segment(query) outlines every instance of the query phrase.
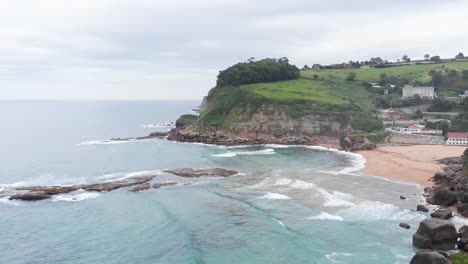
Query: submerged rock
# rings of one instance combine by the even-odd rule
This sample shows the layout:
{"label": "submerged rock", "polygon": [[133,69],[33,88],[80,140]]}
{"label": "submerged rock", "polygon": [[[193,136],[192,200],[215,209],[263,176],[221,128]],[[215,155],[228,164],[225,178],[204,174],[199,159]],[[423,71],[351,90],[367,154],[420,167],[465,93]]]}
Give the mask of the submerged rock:
{"label": "submerged rock", "polygon": [[459,242],[458,247],[464,249],[468,246],[468,226],[464,225],[466,226],[463,226],[458,230],[460,239]]}
{"label": "submerged rock", "polygon": [[12,195],[9,199],[10,200],[17,200],[34,201],[47,199],[52,197],[52,195],[45,193],[47,192],[36,191],[32,191],[34,192],[30,192]]}
{"label": "submerged rock", "polygon": [[406,223],[401,223],[400,222],[399,227],[406,229],[410,229],[410,225]]}
{"label": "submerged rock", "polygon": [[419,227],[417,231],[413,236],[413,245],[418,248],[424,249],[443,250],[452,250],[457,242],[458,235],[454,225],[450,221],[437,218],[432,218],[430,219],[426,219],[421,222]]}
{"label": "submerged rock", "polygon": [[426,206],[422,205],[417,205],[416,210],[419,211],[424,212],[428,212],[429,210]]}
{"label": "submerged rock", "polygon": [[174,174],[175,175],[183,177],[201,177],[205,176],[218,177],[228,177],[237,174],[238,172],[234,170],[219,168],[200,169],[186,168],[180,168],[182,169],[165,170],[165,172]]}
{"label": "submerged rock", "polygon": [[448,219],[452,217],[453,217],[453,212],[448,208],[441,208],[430,214],[431,216],[431,217],[443,219]]}
{"label": "submerged rock", "polygon": [[168,186],[172,186],[178,184],[175,182],[165,182],[163,183],[154,183],[152,186],[152,188],[159,188]]}
{"label": "submerged rock", "polygon": [[450,264],[450,261],[444,256],[438,252],[432,251],[420,251],[413,257],[410,263],[411,264]]}
{"label": "submerged rock", "polygon": [[149,182],[148,182],[141,184],[134,187],[127,191],[132,192],[138,192],[149,189],[151,186]]}

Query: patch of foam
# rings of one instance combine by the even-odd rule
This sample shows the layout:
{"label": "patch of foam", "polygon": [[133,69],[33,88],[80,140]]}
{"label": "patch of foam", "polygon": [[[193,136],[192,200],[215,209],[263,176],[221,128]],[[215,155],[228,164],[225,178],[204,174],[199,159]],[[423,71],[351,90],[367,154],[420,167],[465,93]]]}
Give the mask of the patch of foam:
{"label": "patch of foam", "polygon": [[93,199],[98,197],[101,194],[94,192],[84,192],[82,193],[75,194],[57,195],[53,197],[52,197],[51,201],[54,202],[58,202],[62,201],[69,202],[77,202],[89,199]]}
{"label": "patch of foam", "polygon": [[287,226],[281,221],[273,217],[270,218],[272,219],[282,226],[285,227]]}
{"label": "patch of foam", "polygon": [[276,193],[266,192],[268,193],[258,198],[259,199],[277,200],[284,200],[291,199],[291,197],[282,194]]}
{"label": "patch of foam", "polygon": [[350,207],[355,206],[355,204],[345,199],[351,199],[353,195],[334,191],[333,193],[329,193],[329,192],[322,188],[316,188],[317,191],[323,196],[326,201],[323,205],[327,207]]}
{"label": "patch of foam", "polygon": [[337,215],[335,215],[329,214],[325,212],[322,212],[318,215],[309,217],[306,219],[313,220],[329,220],[342,221],[345,220],[341,217]]}
{"label": "patch of foam", "polygon": [[307,182],[300,180],[295,180],[289,185],[293,188],[298,189],[312,189],[316,188],[316,185],[312,183]]}
{"label": "patch of foam", "polygon": [[290,185],[293,181],[293,180],[285,178],[281,179],[278,179],[274,184],[274,185],[279,186]]}
{"label": "patch of foam", "polygon": [[455,216],[450,219],[450,220],[455,226],[457,230],[463,226],[466,225],[468,225],[468,219],[467,219],[463,217],[457,216]]}
{"label": "patch of foam", "polygon": [[276,154],[274,149],[268,148],[269,149],[250,151],[238,151],[228,152],[220,154],[215,154],[211,156],[215,157],[234,157],[240,155],[269,155]]}
{"label": "patch of foam", "polygon": [[87,141],[81,142],[75,145],[79,146],[94,145],[107,145],[120,144],[127,143],[132,141],[134,140],[90,140],[92,141]]}
{"label": "patch of foam", "polygon": [[0,198],[0,203],[7,205],[19,206],[21,205],[20,202],[9,200],[9,198],[7,197],[4,197]]}
{"label": "patch of foam", "polygon": [[339,153],[348,156],[350,159],[351,166],[344,168],[337,172],[337,174],[347,174],[355,172],[360,171],[366,167],[366,160],[362,155],[354,153],[343,151],[336,149],[332,148],[328,148],[320,146],[307,146],[308,149],[310,149],[322,151],[326,151]]}
{"label": "patch of foam", "polygon": [[407,221],[416,220],[420,221],[426,218],[424,214],[412,211],[407,209],[403,209],[391,204],[384,203],[377,201],[363,201],[362,203],[340,211],[340,215],[351,221],[379,221],[384,220]]}
{"label": "patch of foam", "polygon": [[337,263],[346,263],[340,260],[337,260],[334,258],[339,257],[348,257],[352,256],[352,253],[345,253],[333,252],[324,256],[332,262]]}
{"label": "patch of foam", "polygon": [[237,156],[237,154],[232,152],[226,152],[228,153],[217,154],[211,155],[214,157],[233,157]]}

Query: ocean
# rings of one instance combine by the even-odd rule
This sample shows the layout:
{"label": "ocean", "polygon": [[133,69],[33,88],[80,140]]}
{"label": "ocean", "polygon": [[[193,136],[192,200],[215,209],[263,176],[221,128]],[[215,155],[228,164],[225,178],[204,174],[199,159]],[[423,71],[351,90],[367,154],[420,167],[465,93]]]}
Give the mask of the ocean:
{"label": "ocean", "polygon": [[[424,214],[413,210],[422,201],[421,188],[417,185],[393,181],[363,173],[365,161],[360,155],[319,147],[267,145],[228,147],[172,142],[162,139],[109,142],[109,138],[142,136],[168,128],[155,128],[148,124],[171,122],[197,105],[197,101],[1,101],[0,106],[0,235],[0,263],[18,264],[61,263],[113,263],[272,263],[408,263],[415,252],[411,244],[411,238]],[[10,201],[5,194],[11,187],[31,185],[63,185],[106,181],[157,172],[156,182],[177,181],[177,185],[133,193],[121,189],[105,193],[77,192],[55,196],[51,199],[36,202]],[[164,173],[164,169],[184,167],[198,168],[219,167],[233,169],[240,173],[228,178],[187,179]],[[411,224],[410,231],[397,226],[400,222]],[[400,194],[408,198],[401,201]]]}

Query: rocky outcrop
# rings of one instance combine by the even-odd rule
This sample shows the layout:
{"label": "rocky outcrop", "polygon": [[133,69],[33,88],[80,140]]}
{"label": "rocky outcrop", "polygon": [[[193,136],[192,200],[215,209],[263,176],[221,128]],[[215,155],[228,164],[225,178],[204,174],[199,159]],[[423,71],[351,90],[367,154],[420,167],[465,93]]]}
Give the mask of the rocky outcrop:
{"label": "rocky outcrop", "polygon": [[456,193],[448,188],[449,187],[441,187],[443,188],[439,188],[434,191],[433,199],[433,203],[437,205],[446,206],[448,206],[454,203],[457,199]]}
{"label": "rocky outcrop", "polygon": [[211,177],[228,177],[237,174],[238,172],[234,170],[220,168],[198,169],[188,168],[182,168],[180,169],[166,170],[163,172],[171,173],[178,176],[191,178],[194,177],[202,177],[206,176]]}
{"label": "rocky outcrop", "polygon": [[175,182],[164,182],[162,183],[156,183],[152,185],[152,188],[157,188],[155,189],[168,186],[172,186],[178,184]]}
{"label": "rocky outcrop", "polygon": [[149,182],[148,182],[141,184],[134,187],[128,190],[130,192],[138,192],[152,188],[151,187],[151,186]]}
{"label": "rocky outcrop", "polygon": [[433,218],[445,219],[445,220],[449,219],[453,217],[453,212],[448,208],[441,208],[430,214]]}
{"label": "rocky outcrop", "polygon": [[413,236],[413,244],[416,248],[438,250],[450,250],[454,248],[457,242],[458,236],[457,232],[454,225],[450,221],[436,218],[430,218],[422,221],[417,231]]}
{"label": "rocky outcrop", "polygon": [[150,133],[150,134],[146,136],[140,137],[135,138],[135,139],[140,140],[145,139],[160,138],[164,138],[168,136],[169,134],[169,132],[154,132]]}
{"label": "rocky outcrop", "polygon": [[410,263],[411,264],[450,264],[450,261],[443,255],[438,252],[434,251],[420,251],[413,257]]}
{"label": "rocky outcrop", "polygon": [[426,206],[422,205],[417,205],[416,210],[419,211],[424,212],[428,212],[429,210]]}
{"label": "rocky outcrop", "polygon": [[368,139],[364,137],[352,136],[345,136],[340,139],[340,145],[343,150],[348,151],[370,150],[376,149],[376,145],[368,140]]}
{"label": "rocky outcrop", "polygon": [[463,226],[458,230],[460,239],[458,243],[458,247],[461,249],[465,249],[466,246],[467,248],[468,242],[468,226],[464,225],[466,226]]}
{"label": "rocky outcrop", "polygon": [[105,182],[101,183],[89,184],[84,184],[69,186],[42,186],[20,187],[16,188],[12,190],[16,194],[11,195],[9,199],[12,200],[18,200],[33,201],[46,199],[50,198],[54,195],[73,192],[79,190],[84,190],[94,192],[103,192],[115,190],[120,188],[133,186],[136,185],[143,185],[151,180],[157,176],[155,175],[149,175],[147,176],[139,176],[131,177],[121,180]]}

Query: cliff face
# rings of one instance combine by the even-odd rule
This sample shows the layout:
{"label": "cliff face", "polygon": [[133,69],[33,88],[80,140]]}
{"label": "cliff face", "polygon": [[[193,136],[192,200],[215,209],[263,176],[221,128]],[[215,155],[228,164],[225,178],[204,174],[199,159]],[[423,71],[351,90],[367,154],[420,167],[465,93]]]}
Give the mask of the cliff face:
{"label": "cliff face", "polygon": [[287,110],[283,107],[271,105],[264,105],[261,111],[252,115],[251,117],[239,117],[239,121],[230,123],[228,127],[227,131],[241,137],[250,138],[269,138],[274,137],[278,138],[293,137],[311,137],[323,135],[338,138],[342,132],[351,132],[351,126],[348,124],[340,124],[335,117],[319,115],[307,115],[300,117],[294,118],[287,114]]}

